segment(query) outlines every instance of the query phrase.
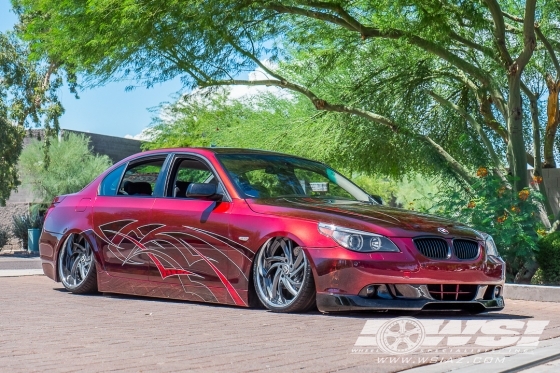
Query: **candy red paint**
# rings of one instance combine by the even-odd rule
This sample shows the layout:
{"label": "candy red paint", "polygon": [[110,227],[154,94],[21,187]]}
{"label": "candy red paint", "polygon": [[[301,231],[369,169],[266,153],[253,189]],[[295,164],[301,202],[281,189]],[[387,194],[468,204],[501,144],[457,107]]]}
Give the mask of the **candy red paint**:
{"label": "candy red paint", "polygon": [[[256,252],[271,237],[287,237],[303,248],[312,266],[319,308],[326,311],[356,309],[422,309],[426,303],[438,304],[434,301],[420,303],[394,294],[394,300],[370,299],[358,294],[370,284],[439,285],[443,284],[466,285],[470,284],[493,289],[504,284],[505,263],[498,257],[487,257],[482,236],[472,229],[440,218],[375,204],[333,205],[310,199],[263,199],[247,198],[239,192],[218,158],[218,154],[267,154],[271,153],[243,149],[195,148],[157,150],[134,155],[114,165],[78,193],[57,198],[48,210],[40,241],[40,253],[45,275],[58,282],[56,266],[58,253],[65,238],[72,233],[82,233],[90,242],[94,250],[99,291],[221,303],[243,306],[250,305],[251,269]],[[221,183],[227,195],[222,201],[165,197],[172,159],[177,157],[197,159],[207,164]],[[153,156],[167,157],[153,195],[99,195],[100,184],[108,174],[124,165]],[[318,222],[384,235],[392,240],[401,252],[364,253],[347,250],[318,231]],[[423,236],[442,238],[453,248],[453,239],[471,240],[479,244],[479,253],[475,259],[461,260],[453,253],[446,259],[430,259],[420,253],[412,239]],[[476,305],[488,310],[503,309],[503,297],[486,296],[457,304],[457,307]],[[450,233],[445,235],[437,231],[439,227]]]}

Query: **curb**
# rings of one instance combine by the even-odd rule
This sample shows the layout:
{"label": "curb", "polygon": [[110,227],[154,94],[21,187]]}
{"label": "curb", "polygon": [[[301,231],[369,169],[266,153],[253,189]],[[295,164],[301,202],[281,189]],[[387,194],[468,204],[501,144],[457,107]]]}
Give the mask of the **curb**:
{"label": "curb", "polygon": [[16,269],[12,270],[11,269],[7,270],[0,270],[0,277],[12,277],[29,276],[44,275],[43,270],[41,269]]}
{"label": "curb", "polygon": [[485,363],[486,358],[491,359],[497,357],[496,353],[486,353],[470,355],[477,358],[476,362],[470,362],[462,365],[449,363],[438,363],[430,365],[425,365],[402,371],[404,373],[446,373],[450,372],[457,373],[512,373],[521,372],[527,369],[545,364],[550,361],[560,359],[560,338],[555,338],[547,340],[540,341],[538,347],[526,352],[516,353],[515,351],[511,352],[511,346],[502,349],[509,352],[503,355],[504,359],[502,363],[498,365],[498,363],[493,364]]}
{"label": "curb", "polygon": [[525,285],[509,284],[505,284],[504,289],[504,296],[506,299],[531,301],[548,302],[560,302],[560,286]]}

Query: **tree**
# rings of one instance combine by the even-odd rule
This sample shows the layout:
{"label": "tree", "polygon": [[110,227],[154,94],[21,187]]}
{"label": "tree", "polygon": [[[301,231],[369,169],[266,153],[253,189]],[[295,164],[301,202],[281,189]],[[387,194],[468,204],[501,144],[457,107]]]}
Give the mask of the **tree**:
{"label": "tree", "polygon": [[[107,156],[94,155],[89,146],[89,138],[83,135],[69,133],[63,135],[60,139],[54,138],[49,146],[37,140],[32,141],[22,152],[19,162],[19,168],[24,184],[31,186],[34,195],[43,203],[50,203],[56,196],[78,192],[112,164]],[[45,167],[45,150],[48,154],[50,161]]]}
{"label": "tree", "polygon": [[[336,1],[192,1],[187,5],[180,1],[94,1],[13,0],[22,22],[22,34],[31,44],[35,55],[58,61],[69,71],[82,73],[92,85],[130,77],[149,85],[180,75],[187,88],[240,85],[273,86],[293,91],[307,98],[317,110],[340,114],[350,118],[344,122],[364,130],[355,133],[373,149],[382,144],[393,161],[384,164],[396,173],[419,166],[425,170],[449,172],[467,188],[476,182],[475,169],[486,164],[515,194],[529,188],[527,163],[534,165],[536,176],[540,175],[543,157],[541,135],[543,117],[547,117],[544,144],[546,166],[553,165],[555,156],[552,145],[556,136],[557,105],[553,93],[545,110],[539,99],[546,93],[546,74],[555,74],[558,82],[560,69],[556,54],[560,49],[558,20],[559,8],[557,2],[529,0],[523,3],[507,0],[464,1],[459,5],[449,0],[416,0],[387,2],[382,0]],[[257,79],[243,79],[243,72],[259,67],[267,76]],[[545,205],[547,214],[538,214],[543,224],[550,226],[551,204]],[[513,186],[507,181],[506,172],[513,174]],[[365,164],[368,158],[362,153],[358,163]],[[262,63],[268,58],[273,64]]]}
{"label": "tree", "polygon": [[64,111],[57,98],[56,92],[62,82],[60,76],[54,76],[57,66],[53,64],[47,64],[43,61],[35,62],[28,61],[29,51],[26,45],[16,38],[13,33],[0,34],[0,180],[0,205],[4,205],[12,190],[19,185],[16,166],[18,158],[21,152],[25,129],[34,126],[44,125],[47,135],[58,132],[58,119]]}

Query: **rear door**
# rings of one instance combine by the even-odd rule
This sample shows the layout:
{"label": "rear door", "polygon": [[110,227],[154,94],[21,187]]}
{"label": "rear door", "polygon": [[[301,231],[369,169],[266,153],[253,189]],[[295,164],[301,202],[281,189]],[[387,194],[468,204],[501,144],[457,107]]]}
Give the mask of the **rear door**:
{"label": "rear door", "polygon": [[168,154],[153,156],[143,157],[120,167],[107,175],[101,184],[98,196],[93,207],[93,224],[95,232],[102,243],[100,249],[106,269],[111,276],[149,281],[149,270],[154,257],[149,251],[150,232],[158,227],[152,224],[151,210],[157,195],[162,193],[157,188],[159,178],[163,177],[162,170]]}

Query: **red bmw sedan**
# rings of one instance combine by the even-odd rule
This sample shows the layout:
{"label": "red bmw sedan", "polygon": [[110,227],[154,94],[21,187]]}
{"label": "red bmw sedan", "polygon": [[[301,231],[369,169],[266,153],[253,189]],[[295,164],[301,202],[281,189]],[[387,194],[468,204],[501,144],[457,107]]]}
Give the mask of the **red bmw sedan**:
{"label": "red bmw sedan", "polygon": [[289,155],[254,150],[219,148],[180,148],[140,153],[115,164],[80,192],[55,198],[47,212],[40,242],[40,252],[44,273],[73,293],[107,292],[247,306],[264,306],[274,312],[304,312],[316,306],[322,312],[358,310],[466,310],[471,312],[500,311],[504,306],[502,292],[505,276],[505,264],[490,236],[449,220],[386,206],[325,164]]}

